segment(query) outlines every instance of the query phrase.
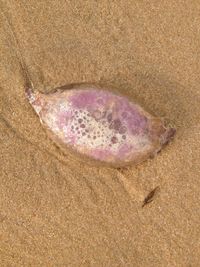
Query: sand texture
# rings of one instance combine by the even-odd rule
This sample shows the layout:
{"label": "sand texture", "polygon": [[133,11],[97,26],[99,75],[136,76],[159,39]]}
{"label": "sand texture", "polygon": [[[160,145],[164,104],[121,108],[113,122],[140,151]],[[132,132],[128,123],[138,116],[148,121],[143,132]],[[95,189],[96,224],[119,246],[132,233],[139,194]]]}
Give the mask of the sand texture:
{"label": "sand texture", "polygon": [[[102,0],[98,1],[64,0],[55,1],[47,0],[40,1],[28,0],[0,0],[0,7],[0,244],[0,266],[43,266],[140,267],[196,267],[200,266],[200,134],[200,0],[186,1],[182,0],[142,1]],[[20,63],[22,56],[26,63],[28,72],[36,89],[45,92],[50,92],[53,88],[67,84],[85,82],[97,83],[112,88],[136,101],[150,113],[164,118],[177,128],[176,138],[158,156],[135,167],[120,169],[87,166],[68,155],[64,155],[47,136],[37,116],[25,97],[24,91],[26,82],[25,74]],[[152,202],[142,208],[143,202],[151,190],[159,186]]]}

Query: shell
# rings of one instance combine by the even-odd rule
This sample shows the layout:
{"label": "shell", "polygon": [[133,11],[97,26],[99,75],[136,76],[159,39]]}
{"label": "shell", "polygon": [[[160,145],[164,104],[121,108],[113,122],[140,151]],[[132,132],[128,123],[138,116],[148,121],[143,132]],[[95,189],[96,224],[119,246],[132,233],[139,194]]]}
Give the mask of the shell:
{"label": "shell", "polygon": [[79,84],[77,85],[71,85],[58,88],[52,93],[46,94],[35,92],[30,88],[27,88],[26,95],[30,103],[38,115],[42,124],[44,125],[53,141],[68,153],[72,152],[78,156],[83,160],[89,160],[97,163],[101,163],[115,167],[122,167],[127,165],[136,164],[158,153],[164,145],[168,143],[173,137],[176,129],[165,126],[162,120],[151,115],[138,105],[127,98],[112,92],[112,90],[104,89],[98,86],[87,84]]}

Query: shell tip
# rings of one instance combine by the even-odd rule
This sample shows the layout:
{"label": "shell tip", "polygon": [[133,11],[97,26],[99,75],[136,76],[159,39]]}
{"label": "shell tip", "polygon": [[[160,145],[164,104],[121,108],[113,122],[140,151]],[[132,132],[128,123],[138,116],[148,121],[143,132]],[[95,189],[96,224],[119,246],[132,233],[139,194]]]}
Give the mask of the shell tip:
{"label": "shell tip", "polygon": [[174,137],[176,132],[176,129],[172,127],[168,127],[170,128],[167,128],[163,136],[162,137],[162,144],[163,146],[168,144]]}
{"label": "shell tip", "polygon": [[29,102],[32,103],[36,100],[36,95],[37,95],[33,90],[31,87],[26,87],[25,91],[25,95]]}

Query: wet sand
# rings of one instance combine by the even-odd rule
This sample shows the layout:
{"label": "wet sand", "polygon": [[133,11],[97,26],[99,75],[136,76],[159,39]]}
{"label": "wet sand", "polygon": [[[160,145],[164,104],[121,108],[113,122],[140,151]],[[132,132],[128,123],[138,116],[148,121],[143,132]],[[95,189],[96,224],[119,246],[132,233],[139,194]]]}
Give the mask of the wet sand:
{"label": "wet sand", "polygon": [[[199,250],[200,238],[199,222],[200,218],[199,204],[200,168],[200,86],[200,60],[200,36],[200,1],[105,1],[47,1],[15,1],[9,0],[0,2],[0,187],[0,266],[128,266],[133,267],[156,266],[199,266],[200,254]],[[126,169],[117,169],[87,166],[68,155],[64,155],[48,138],[36,115],[25,97],[25,76],[20,63],[21,55],[25,60],[28,72],[36,89],[45,92],[50,92],[53,88],[71,83],[90,82],[113,87],[116,91],[125,95],[136,101],[153,114],[163,117],[177,128],[176,138],[156,158],[148,160],[136,167],[132,166]],[[144,199],[158,186],[153,201],[142,207]]]}

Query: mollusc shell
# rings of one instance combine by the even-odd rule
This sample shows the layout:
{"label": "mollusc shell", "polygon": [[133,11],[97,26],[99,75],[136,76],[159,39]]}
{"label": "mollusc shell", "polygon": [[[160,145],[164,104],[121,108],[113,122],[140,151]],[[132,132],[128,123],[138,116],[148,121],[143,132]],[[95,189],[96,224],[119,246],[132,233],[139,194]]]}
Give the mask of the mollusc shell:
{"label": "mollusc shell", "polygon": [[36,92],[29,88],[26,91],[26,95],[30,103],[38,115],[41,122],[48,131],[51,139],[63,150],[67,153],[72,152],[82,160],[86,161],[90,160],[98,164],[99,163],[115,167],[120,167],[136,164],[148,158],[156,155],[161,149],[166,144],[172,139],[175,133],[175,128],[165,127],[162,120],[150,114],[137,104],[131,101],[126,97],[113,93],[112,90],[102,89],[101,87],[89,84],[80,84],[78,85],[71,85],[58,88],[52,93],[44,94]]}

